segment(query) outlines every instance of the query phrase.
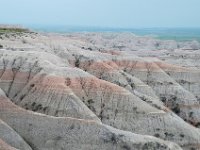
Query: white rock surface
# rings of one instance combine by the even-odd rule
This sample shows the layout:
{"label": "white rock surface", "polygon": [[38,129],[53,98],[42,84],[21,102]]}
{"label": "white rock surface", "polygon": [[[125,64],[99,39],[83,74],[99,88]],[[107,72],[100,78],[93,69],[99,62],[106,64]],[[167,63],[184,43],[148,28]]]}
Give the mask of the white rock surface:
{"label": "white rock surface", "polygon": [[0,51],[0,119],[2,120],[0,124],[0,139],[4,142],[15,148],[21,149],[46,150],[54,150],[103,149],[107,150],[114,149],[130,150],[135,149],[141,150],[156,149],[180,150],[181,148],[187,150],[196,150],[200,149],[200,105],[200,87],[199,53],[200,45],[198,42],[187,42],[165,41],[158,40],[148,37],[140,37],[127,33],[97,33],[49,34],[24,33],[20,34],[14,34],[1,35],[0,42],[3,47]]}

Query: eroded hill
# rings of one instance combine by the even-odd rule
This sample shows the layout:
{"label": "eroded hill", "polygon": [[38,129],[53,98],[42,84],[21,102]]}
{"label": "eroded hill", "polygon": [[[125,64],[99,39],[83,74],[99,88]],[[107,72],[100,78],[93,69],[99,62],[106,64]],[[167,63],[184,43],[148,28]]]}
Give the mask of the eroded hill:
{"label": "eroded hill", "polygon": [[200,74],[199,66],[200,45],[197,41],[187,42],[163,41],[150,38],[151,37],[138,37],[129,33],[78,33],[59,35],[61,34],[41,34],[29,32],[23,32],[21,33],[4,33],[0,35],[0,73],[0,148],[28,150],[76,150],[80,149],[84,150],[105,149],[109,150],[113,149],[126,150],[176,150],[180,149],[191,150],[196,150],[200,149]]}

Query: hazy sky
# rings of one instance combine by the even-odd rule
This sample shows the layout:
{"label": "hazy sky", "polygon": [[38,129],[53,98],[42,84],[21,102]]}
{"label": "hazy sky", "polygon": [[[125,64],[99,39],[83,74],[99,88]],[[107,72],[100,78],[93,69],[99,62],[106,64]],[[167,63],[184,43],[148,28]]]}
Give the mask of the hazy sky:
{"label": "hazy sky", "polygon": [[0,0],[0,24],[5,23],[25,24],[52,25],[66,25],[89,26],[116,27],[125,27],[123,28],[132,27],[200,27],[200,0]]}

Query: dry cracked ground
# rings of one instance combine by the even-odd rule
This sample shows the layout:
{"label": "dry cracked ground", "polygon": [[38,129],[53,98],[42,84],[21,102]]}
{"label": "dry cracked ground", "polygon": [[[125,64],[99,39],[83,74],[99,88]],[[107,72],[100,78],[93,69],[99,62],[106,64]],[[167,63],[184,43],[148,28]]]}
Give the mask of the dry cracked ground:
{"label": "dry cracked ground", "polygon": [[0,150],[200,150],[200,44],[196,41],[184,42],[166,41],[155,39],[148,37],[140,37],[130,33],[75,33],[65,34],[25,33],[17,32],[15,33],[5,33],[0,35],[0,137]]}

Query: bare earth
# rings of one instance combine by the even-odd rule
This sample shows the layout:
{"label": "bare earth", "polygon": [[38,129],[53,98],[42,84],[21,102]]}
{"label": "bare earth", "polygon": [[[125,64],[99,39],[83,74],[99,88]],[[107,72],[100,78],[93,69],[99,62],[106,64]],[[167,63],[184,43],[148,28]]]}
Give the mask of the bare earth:
{"label": "bare earth", "polygon": [[0,40],[0,150],[116,150],[200,150],[200,43],[196,41],[186,42],[164,41],[158,40],[148,37],[139,37],[129,33],[86,33],[52,34],[21,32],[17,32],[11,33],[0,33]]}

